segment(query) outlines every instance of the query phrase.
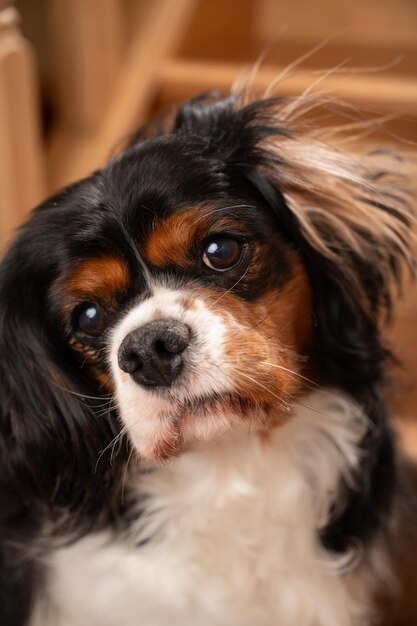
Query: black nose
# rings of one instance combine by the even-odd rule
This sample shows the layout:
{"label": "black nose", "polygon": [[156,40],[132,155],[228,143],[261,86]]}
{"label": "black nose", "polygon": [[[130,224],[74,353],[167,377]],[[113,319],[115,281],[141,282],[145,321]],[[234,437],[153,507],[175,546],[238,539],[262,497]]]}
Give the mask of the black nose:
{"label": "black nose", "polygon": [[139,384],[150,387],[170,386],[180,373],[183,367],[183,353],[190,342],[191,332],[189,327],[182,322],[172,319],[153,321],[129,333],[121,343],[118,354],[118,363],[120,368],[127,373]]}

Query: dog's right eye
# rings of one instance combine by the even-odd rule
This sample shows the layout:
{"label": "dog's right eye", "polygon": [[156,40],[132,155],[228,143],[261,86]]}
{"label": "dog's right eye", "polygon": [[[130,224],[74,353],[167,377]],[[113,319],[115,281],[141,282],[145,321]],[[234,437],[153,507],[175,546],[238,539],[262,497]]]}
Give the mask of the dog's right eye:
{"label": "dog's right eye", "polygon": [[106,327],[107,319],[107,315],[101,306],[95,303],[91,303],[84,306],[77,311],[75,318],[75,324],[74,324],[76,331],[92,337],[97,337],[103,333]]}

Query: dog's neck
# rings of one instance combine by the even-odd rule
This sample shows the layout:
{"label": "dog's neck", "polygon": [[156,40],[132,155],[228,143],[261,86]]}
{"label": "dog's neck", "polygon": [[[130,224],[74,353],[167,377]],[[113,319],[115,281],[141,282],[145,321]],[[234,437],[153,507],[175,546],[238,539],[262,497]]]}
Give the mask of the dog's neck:
{"label": "dog's neck", "polygon": [[[184,454],[180,457],[140,475],[138,485],[141,496],[157,497],[165,505],[158,508],[157,515],[170,517],[176,511],[186,517],[188,511],[198,518],[198,511],[226,511],[240,505],[250,507],[260,500],[286,523],[294,516],[294,522],[306,528],[308,518],[317,532],[326,526],[330,513],[338,503],[340,481],[352,482],[360,460],[358,445],[367,430],[367,420],[360,408],[348,398],[336,392],[321,391],[306,396],[296,404],[287,422],[267,433],[254,431],[249,427],[238,431],[226,440],[207,445],[202,449]],[[146,518],[143,528],[144,533],[150,518]],[[304,514],[300,516],[300,507],[307,509]]]}
{"label": "dog's neck", "polygon": [[[351,552],[340,555],[330,554],[321,545],[320,534],[343,501],[342,480],[353,485],[361,457],[358,445],[367,430],[367,421],[360,408],[349,399],[335,392],[322,392],[309,394],[296,404],[286,424],[277,427],[267,435],[248,430],[194,452],[190,452],[142,476],[139,481],[139,493],[145,497],[146,512],[134,530],[136,540],[174,543],[176,551],[181,544],[196,565],[196,572],[212,573],[221,590],[230,590],[230,595],[244,596],[256,604],[255,597],[261,587],[271,580],[270,594],[276,593],[277,584],[291,596],[293,585],[306,584],[309,588],[300,604],[300,613],[292,622],[291,611],[278,623],[295,624],[308,624],[307,615],[322,601],[322,612],[329,612],[329,625],[336,614],[340,626],[345,623],[336,608],[338,603],[344,604],[345,587],[340,585],[340,571],[348,572],[356,556]],[[354,601],[346,614],[346,624],[350,624],[348,615],[356,610]],[[261,609],[257,619],[262,624]]]}

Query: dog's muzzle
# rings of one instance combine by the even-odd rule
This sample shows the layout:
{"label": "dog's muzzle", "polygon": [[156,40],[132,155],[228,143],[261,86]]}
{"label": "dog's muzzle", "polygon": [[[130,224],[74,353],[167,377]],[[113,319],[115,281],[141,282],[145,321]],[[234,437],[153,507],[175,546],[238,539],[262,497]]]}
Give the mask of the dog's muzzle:
{"label": "dog's muzzle", "polygon": [[136,383],[146,387],[169,387],[177,379],[183,368],[184,363],[183,359],[184,353],[191,341],[191,330],[186,324],[174,319],[154,320],[129,333],[121,343],[118,353],[118,364],[121,370],[129,374]]}

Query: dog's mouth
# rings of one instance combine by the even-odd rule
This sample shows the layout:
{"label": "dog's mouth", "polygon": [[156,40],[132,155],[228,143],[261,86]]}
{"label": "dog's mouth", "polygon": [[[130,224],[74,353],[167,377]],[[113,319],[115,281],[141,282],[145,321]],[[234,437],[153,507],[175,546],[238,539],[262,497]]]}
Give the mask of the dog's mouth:
{"label": "dog's mouth", "polygon": [[234,390],[217,392],[209,390],[198,395],[190,393],[189,389],[182,387],[172,387],[168,390],[150,390],[136,405],[135,398],[131,398],[132,404],[125,405],[125,424],[131,440],[140,458],[151,463],[162,462],[178,456],[185,452],[193,452],[234,436],[238,433],[248,431],[252,434],[259,431],[266,432],[275,424],[277,411],[274,404],[264,403],[244,392]]}
{"label": "dog's mouth", "polygon": [[156,419],[148,422],[152,432],[150,444],[145,450],[139,443],[139,449],[145,457],[152,461],[163,461],[176,456],[187,450],[195,449],[228,436],[237,428],[246,426],[250,428],[263,429],[267,428],[269,421],[269,406],[263,406],[253,400],[246,398],[234,393],[224,393],[184,400],[175,400],[171,398],[170,406],[160,413]]}
{"label": "dog's mouth", "polygon": [[256,409],[264,411],[268,408],[266,405],[262,407],[257,403],[234,393],[227,393],[223,394],[214,394],[210,396],[199,397],[194,399],[181,400],[177,400],[174,404],[178,412],[178,419],[182,419],[186,416],[198,418],[210,417],[212,416],[230,414],[238,415],[242,417],[247,417]]}

